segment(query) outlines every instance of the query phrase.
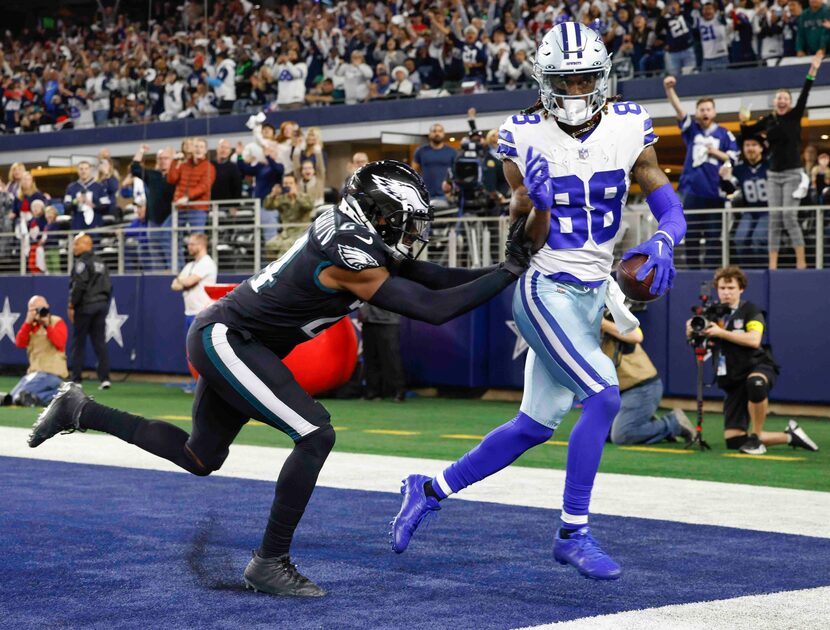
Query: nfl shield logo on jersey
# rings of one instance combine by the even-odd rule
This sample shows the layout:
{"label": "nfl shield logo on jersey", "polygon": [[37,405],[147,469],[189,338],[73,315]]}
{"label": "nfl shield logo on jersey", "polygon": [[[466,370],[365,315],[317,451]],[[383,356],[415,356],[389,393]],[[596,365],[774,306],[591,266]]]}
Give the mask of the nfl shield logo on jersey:
{"label": "nfl shield logo on jersey", "polygon": [[585,147],[580,147],[578,150],[578,155],[579,159],[585,161],[587,160],[589,156],[589,152],[587,148]]}

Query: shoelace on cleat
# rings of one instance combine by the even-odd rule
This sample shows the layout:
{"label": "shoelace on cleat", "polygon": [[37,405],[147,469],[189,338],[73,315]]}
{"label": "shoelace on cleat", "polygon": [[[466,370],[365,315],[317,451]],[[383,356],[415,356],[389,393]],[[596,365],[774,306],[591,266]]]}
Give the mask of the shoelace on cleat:
{"label": "shoelace on cleat", "polygon": [[584,554],[592,559],[598,559],[608,557],[608,554],[602,550],[598,543],[591,534],[586,534],[581,540],[579,545]]}

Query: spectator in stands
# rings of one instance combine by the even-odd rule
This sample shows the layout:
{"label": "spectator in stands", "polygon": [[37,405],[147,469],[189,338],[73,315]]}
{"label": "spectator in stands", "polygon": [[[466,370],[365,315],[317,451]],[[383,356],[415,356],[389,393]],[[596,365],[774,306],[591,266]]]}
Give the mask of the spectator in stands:
{"label": "spectator in stands", "polygon": [[119,178],[118,173],[114,168],[111,159],[102,157],[99,161],[96,173],[96,182],[102,187],[104,196],[101,201],[99,209],[102,215],[111,215],[116,216],[116,219],[120,218],[120,211],[116,203],[118,196],[119,188]]}
{"label": "spectator in stands", "polygon": [[[263,201],[274,187],[280,185],[285,174],[284,166],[276,160],[278,156],[278,148],[272,145],[265,149],[265,162],[256,162],[254,157],[249,154],[247,162],[244,158],[244,145],[237,143],[236,164],[242,175],[254,176],[254,187],[253,196]],[[278,210],[267,207],[263,204],[260,208],[260,223],[262,227],[263,240],[267,241],[276,235],[279,218]]]}
{"label": "spectator in stands", "polygon": [[312,211],[314,207],[314,201],[311,196],[303,192],[299,188],[294,174],[288,174],[284,176],[282,184],[275,186],[264,202],[265,207],[280,214],[282,221],[286,226],[278,236],[274,235],[266,243],[266,252],[269,258],[276,259],[286,252],[303,232],[310,221]]}
{"label": "spectator in stands", "polygon": [[369,163],[369,159],[366,153],[362,152],[356,152],[353,156],[350,165],[350,172],[352,173],[358,169]]}
{"label": "spectator in stands", "polygon": [[[762,117],[756,124],[749,124],[749,112],[742,110],[739,114],[742,135],[765,135],[769,148],[769,164],[767,178],[767,195],[770,208],[779,208],[797,205],[794,196],[801,182],[803,172],[800,155],[801,135],[801,120],[804,115],[810,90],[825,54],[820,50],[814,56],[797,102],[793,108],[792,96],[788,90],[780,90],[775,94],[773,114]],[[805,241],[797,219],[797,210],[770,211],[769,224],[769,267],[772,271],[778,268],[778,258],[783,230],[786,229],[796,255],[796,269],[806,269],[806,258]]]}
{"label": "spectator in stands", "polygon": [[175,185],[174,200],[179,216],[178,227],[189,225],[191,230],[195,232],[202,231],[206,225],[210,206],[209,202],[211,189],[216,177],[215,168],[207,158],[207,141],[203,138],[193,138],[189,144],[184,147],[187,153],[183,151],[176,155],[169,169],[167,176],[168,183]]}
{"label": "spectator in stands", "polygon": [[65,190],[64,205],[66,212],[72,216],[71,225],[73,230],[83,230],[98,227],[103,224],[102,215],[102,207],[109,207],[111,202],[103,186],[93,178],[91,163],[82,160],[77,167],[78,179],[67,186]]}
{"label": "spectator in stands", "polygon": [[787,0],[773,0],[770,7],[760,2],[756,7],[756,11],[753,21],[753,31],[757,37],[759,52],[759,56],[762,60],[780,57],[784,55],[783,44],[783,31],[785,23],[790,17],[786,9]]}
{"label": "spectator in stands", "polygon": [[[724,208],[724,200],[720,194],[720,182],[719,169],[724,162],[736,160],[738,154],[736,140],[732,133],[715,122],[716,112],[714,99],[707,97],[699,98],[696,103],[694,119],[686,113],[675,90],[677,79],[671,76],[664,78],[664,87],[669,101],[676,113],[682,137],[687,149],[679,189],[684,196],[684,208],[688,210]],[[720,256],[721,215],[715,212],[687,215],[686,251],[687,263],[694,267],[701,265],[705,267],[717,266]]]}
{"label": "spectator in stands", "polygon": [[[299,148],[294,148],[292,156],[292,170],[298,173],[300,164],[306,161],[310,161],[316,166],[328,159],[324,147],[324,143],[322,137],[322,130],[318,127],[309,127],[306,133],[305,139],[303,143],[299,144]],[[323,172],[318,167],[318,173]]]}
{"label": "spectator in stands", "polygon": [[20,186],[20,180],[27,169],[23,163],[15,162],[9,167],[8,182],[5,190],[11,195],[16,196]]}
{"label": "spectator in stands", "polygon": [[820,51],[824,52],[827,42],[826,22],[830,22],[830,9],[825,4],[824,0],[809,0],[807,9],[803,11],[797,19],[796,44],[796,52],[797,56],[813,55]]}
{"label": "spectator in stands", "polygon": [[15,237],[11,235],[15,230],[15,222],[16,218],[15,209],[15,204],[16,200],[15,196],[8,191],[8,186],[0,180],[0,260],[5,260],[10,256],[15,243]]}
{"label": "spectator in stands", "polygon": [[308,195],[311,199],[315,207],[324,203],[325,183],[326,170],[324,160],[319,160],[320,170],[316,168],[314,163],[309,160],[304,160],[300,168],[295,168],[295,173],[300,171],[300,178],[298,184],[298,189],[303,193]]}
{"label": "spectator in stands", "polygon": [[[283,166],[284,173],[289,173],[293,172],[293,162],[292,157],[294,151],[304,146],[304,142],[302,136],[302,132],[298,123],[291,121],[283,121],[280,125],[279,132],[274,139],[275,143],[276,153],[274,159]],[[267,125],[263,125],[264,132]]]}
{"label": "spectator in stands", "polygon": [[88,66],[86,86],[86,92],[91,102],[91,107],[95,126],[102,126],[107,124],[111,107],[110,98],[110,87],[111,77],[102,70],[101,63],[94,62]]}
{"label": "spectator in stands", "polygon": [[242,176],[235,160],[231,158],[233,152],[230,142],[225,139],[219,139],[216,150],[216,158],[212,163],[216,172],[216,178],[211,190],[211,199],[218,201],[234,199],[240,199],[242,194]]}
{"label": "spectator in stands", "polygon": [[345,98],[345,94],[343,90],[335,87],[334,82],[331,78],[327,77],[319,80],[315,87],[308,91],[306,95],[306,103],[313,106],[322,104],[329,105],[343,102]]}
{"label": "spectator in stands", "polygon": [[171,264],[171,235],[169,231],[172,224],[171,215],[173,198],[176,188],[166,180],[172,162],[173,151],[170,147],[157,151],[155,168],[144,168],[143,161],[146,151],[150,149],[146,144],[142,144],[134,156],[130,168],[133,175],[141,178],[144,183],[146,199],[147,225],[151,228],[164,228],[164,230],[153,230],[149,235],[151,260],[147,263],[152,265],[152,269],[165,268],[169,269]]}
{"label": "spectator in stands", "polygon": [[220,113],[229,113],[231,110],[236,99],[236,86],[235,82],[236,66],[235,62],[229,56],[224,44],[221,44],[216,53],[216,58],[215,75],[207,79],[208,84],[213,88],[217,101],[217,105]]}
{"label": "spectator in stands", "polygon": [[414,87],[409,78],[409,71],[402,65],[393,68],[392,75],[394,80],[389,89],[388,95],[394,97],[408,97],[414,95]]}
{"label": "spectator in stands", "polygon": [[306,78],[308,74],[307,64],[299,59],[297,50],[291,47],[286,54],[279,54],[274,71],[278,84],[277,104],[280,110],[289,110],[303,108],[306,92]]}
{"label": "spectator in stands", "polygon": [[375,77],[370,84],[369,91],[370,97],[372,100],[385,98],[389,93],[392,83],[391,78],[384,64],[380,63],[376,65],[375,73]]}
{"label": "spectator in stands", "polygon": [[441,185],[455,162],[456,151],[444,143],[445,136],[444,127],[439,123],[434,123],[430,128],[428,137],[429,142],[418,148],[415,152],[412,165],[423,177],[428,191],[432,199],[445,199],[445,194]]}
{"label": "spectator in stands", "polygon": [[812,186],[816,193],[816,202],[820,204],[825,204],[826,195],[825,191],[830,183],[830,154],[826,153],[821,153],[818,157],[816,165],[812,169],[810,174]]}
{"label": "spectator in stands", "polygon": [[760,138],[752,136],[741,136],[742,161],[733,168],[730,163],[724,163],[720,170],[721,188],[728,195],[732,195],[732,207],[749,208],[739,214],[733,237],[737,262],[744,267],[756,266],[764,259],[767,249],[768,224],[769,212],[753,210],[750,208],[766,208],[768,199],[767,192],[767,171],[768,165],[763,155],[763,146]]}
{"label": "spectator in stands", "polygon": [[97,371],[100,383],[99,389],[110,389],[109,357],[106,344],[105,325],[109,302],[112,295],[112,285],[106,265],[93,252],[93,240],[87,233],[76,234],[73,243],[73,252],[75,261],[70,278],[70,291],[68,309],[69,320],[73,325],[73,334],[71,356],[72,380],[77,383],[81,383],[84,364],[87,338],[89,337],[98,360]]}
{"label": "spectator in stands", "polygon": [[614,363],[619,382],[621,397],[621,406],[613,422],[610,433],[611,441],[616,444],[651,444],[680,437],[690,443],[696,430],[683,411],[677,408],[659,418],[655,415],[663,397],[663,383],[655,367],[642,346],[643,334],[640,328],[623,336],[611,317],[603,317],[601,322],[602,350]]}
{"label": "spectator in stands", "polygon": [[702,48],[702,61],[701,70],[705,72],[710,71],[723,70],[727,68],[729,63],[728,43],[732,34],[732,21],[725,23],[713,0],[704,0],[701,10],[701,15],[696,25]]}
{"label": "spectator in stands", "polygon": [[36,182],[31,172],[27,171],[22,174],[19,187],[17,193],[15,205],[15,214],[26,225],[31,218],[31,206],[36,201],[47,202],[49,197],[38,189]]}
{"label": "spectator in stands", "polygon": [[364,54],[358,50],[354,50],[351,54],[349,63],[339,62],[334,72],[337,77],[341,78],[345,94],[345,104],[354,104],[360,102],[365,102],[369,97],[369,86],[373,75],[371,67],[366,64]]}
{"label": "spectator in stands", "polygon": [[658,19],[655,31],[657,39],[656,45],[665,47],[665,67],[668,74],[677,76],[691,72],[696,66],[691,19],[681,11],[681,6],[679,0],[669,0],[666,5],[666,12]]}
{"label": "spectator in stands", "polygon": [[167,71],[164,85],[163,112],[159,117],[160,120],[165,121],[174,120],[180,116],[185,108],[185,83],[181,81],[176,71],[172,68]]}
{"label": "spectator in stands", "polygon": [[67,327],[61,317],[51,313],[48,301],[42,296],[36,295],[29,299],[26,319],[16,334],[15,345],[19,348],[26,349],[28,366],[26,375],[18,382],[9,394],[0,395],[0,405],[45,406],[52,400],[61,384],[69,376],[65,351],[68,334]]}

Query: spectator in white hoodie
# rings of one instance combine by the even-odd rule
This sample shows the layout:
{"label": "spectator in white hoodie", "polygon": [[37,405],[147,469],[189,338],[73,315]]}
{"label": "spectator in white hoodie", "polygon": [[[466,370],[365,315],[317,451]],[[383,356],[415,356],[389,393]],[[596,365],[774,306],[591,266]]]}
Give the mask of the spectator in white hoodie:
{"label": "spectator in white hoodie", "polygon": [[341,63],[335,71],[335,75],[342,78],[346,104],[354,104],[360,102],[365,102],[369,96],[369,86],[373,75],[371,67],[365,63],[365,58],[363,53],[355,49],[351,54],[350,63]]}
{"label": "spectator in white hoodie", "polygon": [[229,113],[236,99],[236,92],[235,77],[236,65],[232,58],[228,58],[228,53],[225,48],[218,48],[216,55],[216,64],[214,75],[208,79],[208,83],[214,90],[218,103],[218,107],[221,113]]}
{"label": "spectator in white hoodie", "polygon": [[185,108],[185,86],[184,82],[180,80],[177,74],[173,69],[167,72],[164,90],[164,111],[160,114],[159,119],[163,121],[169,121],[178,118]]}
{"label": "spectator in white hoodie", "polygon": [[299,61],[297,51],[292,48],[285,54],[279,55],[273,74],[277,77],[278,85],[277,105],[280,110],[300,109],[304,106],[306,90],[305,82],[308,72],[306,63]]}

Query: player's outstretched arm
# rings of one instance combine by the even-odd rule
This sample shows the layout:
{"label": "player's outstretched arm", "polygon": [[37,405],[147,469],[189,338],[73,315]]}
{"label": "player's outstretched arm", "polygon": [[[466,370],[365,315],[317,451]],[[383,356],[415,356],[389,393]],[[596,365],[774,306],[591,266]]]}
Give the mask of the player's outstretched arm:
{"label": "player's outstretched arm", "polygon": [[498,264],[483,268],[471,269],[446,267],[430,262],[406,259],[398,266],[395,275],[420,284],[431,289],[445,289],[461,285],[483,276],[497,269]]}
{"label": "player's outstretched arm", "polygon": [[415,319],[436,325],[444,323],[481,305],[495,296],[521,276],[529,264],[530,254],[523,245],[524,236],[522,230],[524,221],[519,220],[512,225],[507,246],[507,260],[492,270],[469,282],[449,288],[433,289],[399,276],[391,276],[385,267],[375,267],[355,272],[334,266],[324,269],[318,277],[325,287],[340,290],[347,290],[359,298],[387,310]]}
{"label": "player's outstretched arm", "polygon": [[650,290],[654,295],[661,295],[671,287],[676,272],[673,263],[673,247],[685,237],[686,223],[681,202],[659,165],[653,146],[648,146],[641,152],[631,172],[647,196],[647,202],[653,214],[658,221],[658,231],[647,241],[626,252],[621,258],[625,260],[637,254],[648,255],[648,260],[640,268],[636,277],[642,282],[651,270],[655,268],[655,274]]}
{"label": "player's outstretched arm", "polygon": [[[534,254],[543,247],[547,239],[550,227],[550,204],[545,209],[545,204],[536,205],[533,200],[518,165],[511,160],[505,160],[503,164],[503,171],[512,191],[512,195],[510,203],[510,217],[512,221],[524,216],[528,217],[524,229],[525,238],[531,245],[531,250]],[[528,177],[533,177],[541,183],[547,175],[546,162],[543,167],[541,160],[533,163],[529,160],[527,165]],[[541,156],[537,157],[542,160]]]}

